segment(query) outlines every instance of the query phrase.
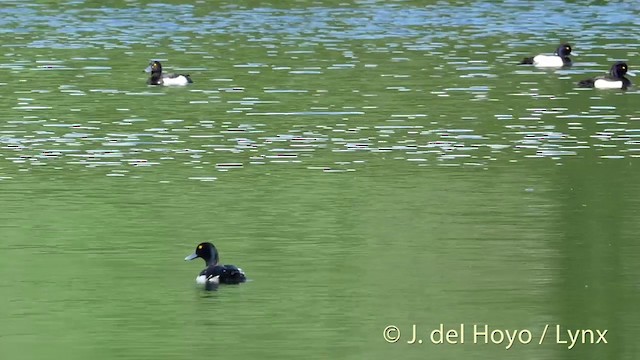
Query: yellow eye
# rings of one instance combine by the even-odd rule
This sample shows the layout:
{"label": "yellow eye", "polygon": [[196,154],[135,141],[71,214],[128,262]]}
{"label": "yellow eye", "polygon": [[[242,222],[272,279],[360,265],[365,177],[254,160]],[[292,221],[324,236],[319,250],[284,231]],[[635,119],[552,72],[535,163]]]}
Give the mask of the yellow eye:
{"label": "yellow eye", "polygon": [[199,244],[198,249],[202,249],[202,245],[200,245]]}

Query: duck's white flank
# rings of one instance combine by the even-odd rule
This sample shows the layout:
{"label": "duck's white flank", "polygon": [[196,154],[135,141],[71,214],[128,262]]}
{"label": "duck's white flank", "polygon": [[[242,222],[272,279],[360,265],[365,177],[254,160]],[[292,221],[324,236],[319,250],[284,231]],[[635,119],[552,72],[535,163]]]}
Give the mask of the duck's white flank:
{"label": "duck's white flank", "polygon": [[204,285],[208,283],[213,284],[219,284],[219,276],[212,277],[208,279],[207,278],[205,275],[201,275],[196,278],[196,283],[199,285]]}
{"label": "duck's white flank", "polygon": [[594,87],[600,89],[621,89],[623,85],[623,82],[619,80],[615,80],[597,79],[594,83]]}
{"label": "duck's white flank", "polygon": [[540,54],[542,55],[536,55],[533,59],[534,66],[539,67],[563,67],[564,65],[563,59],[559,56],[555,55],[546,55]]}
{"label": "duck's white flank", "polygon": [[175,77],[163,77],[162,80],[163,81],[163,85],[170,86],[185,86],[190,83],[189,82],[186,76],[180,75],[179,75]]}

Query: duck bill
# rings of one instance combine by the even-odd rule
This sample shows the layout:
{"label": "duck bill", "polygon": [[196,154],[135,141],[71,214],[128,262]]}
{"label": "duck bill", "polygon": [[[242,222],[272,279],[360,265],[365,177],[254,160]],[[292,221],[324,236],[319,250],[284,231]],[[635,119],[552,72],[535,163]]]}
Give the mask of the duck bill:
{"label": "duck bill", "polygon": [[634,77],[637,75],[633,72],[628,71],[627,74],[628,75]]}
{"label": "duck bill", "polygon": [[149,73],[150,73],[152,69],[150,64],[148,67],[144,69],[144,72]]}
{"label": "duck bill", "polygon": [[194,253],[186,257],[185,258],[184,260],[187,261],[189,261],[199,257],[196,253]]}

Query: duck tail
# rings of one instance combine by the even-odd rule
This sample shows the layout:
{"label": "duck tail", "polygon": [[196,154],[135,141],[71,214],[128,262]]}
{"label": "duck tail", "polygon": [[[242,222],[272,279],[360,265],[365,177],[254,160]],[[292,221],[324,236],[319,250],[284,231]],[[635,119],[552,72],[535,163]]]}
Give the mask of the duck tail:
{"label": "duck tail", "polygon": [[189,83],[193,83],[193,80],[191,79],[189,74],[186,74],[185,77],[187,78],[187,82]]}
{"label": "duck tail", "polygon": [[242,283],[246,282],[246,277],[244,273],[239,273],[237,278],[239,283]]}
{"label": "duck tail", "polygon": [[232,274],[231,272],[230,277],[231,283],[236,284],[242,283],[246,282],[246,277],[244,273],[240,270],[241,271],[232,271]]}
{"label": "duck tail", "polygon": [[582,80],[578,82],[577,86],[583,88],[593,88],[595,83],[595,81],[592,77],[591,79]]}
{"label": "duck tail", "polygon": [[239,268],[233,265],[225,265],[225,275],[221,279],[221,281],[230,284],[237,284],[241,283],[246,282],[246,277],[244,272]]}
{"label": "duck tail", "polygon": [[520,62],[521,66],[523,64],[532,65],[534,63],[533,60],[535,58],[531,57],[526,57]]}

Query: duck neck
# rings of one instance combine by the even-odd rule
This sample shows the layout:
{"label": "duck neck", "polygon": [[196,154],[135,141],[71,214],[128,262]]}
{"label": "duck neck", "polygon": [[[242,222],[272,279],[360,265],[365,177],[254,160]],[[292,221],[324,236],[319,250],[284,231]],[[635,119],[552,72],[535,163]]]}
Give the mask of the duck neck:
{"label": "duck neck", "polygon": [[213,256],[208,259],[206,259],[206,265],[209,266],[214,266],[218,264],[219,260],[219,256],[217,252],[218,251],[214,251],[212,255]]}

